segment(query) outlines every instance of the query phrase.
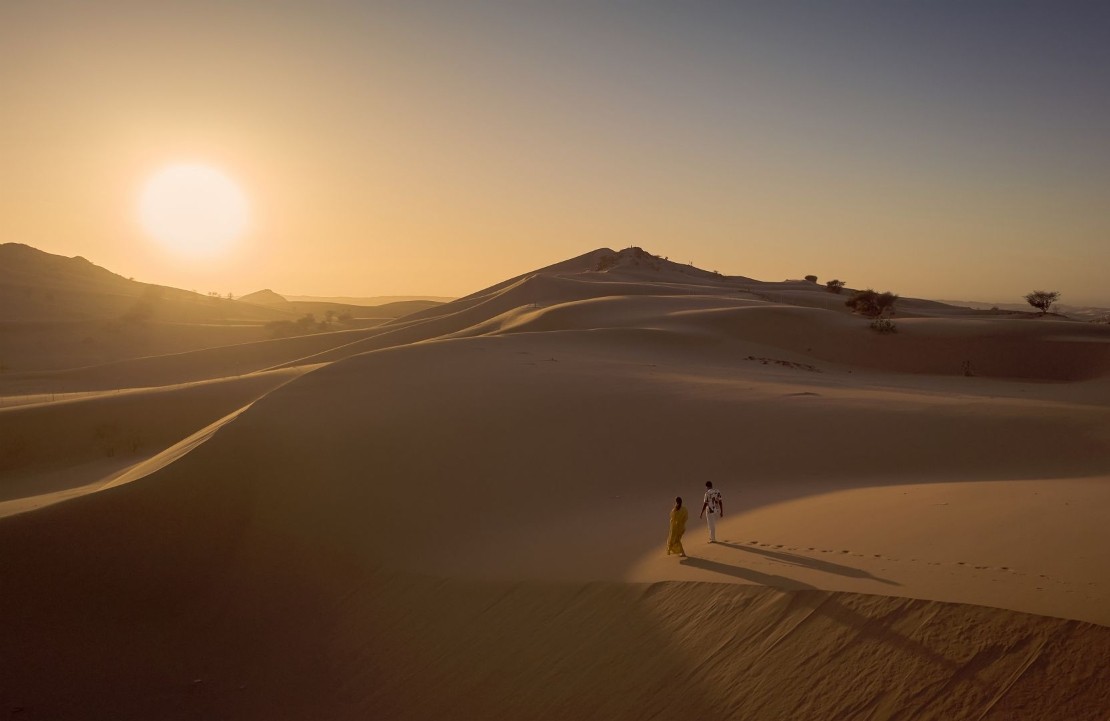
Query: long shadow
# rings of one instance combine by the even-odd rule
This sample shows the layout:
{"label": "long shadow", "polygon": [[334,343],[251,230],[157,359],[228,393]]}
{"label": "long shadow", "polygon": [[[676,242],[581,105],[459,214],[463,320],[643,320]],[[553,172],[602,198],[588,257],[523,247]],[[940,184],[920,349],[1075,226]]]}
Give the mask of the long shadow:
{"label": "long shadow", "polygon": [[881,578],[860,569],[791,553],[776,551],[771,551],[761,548],[726,542],[717,542],[718,545],[759,555],[787,564],[804,567],[833,574],[854,578],[874,580],[887,585],[900,586],[900,583],[887,579]]}
{"label": "long shadow", "polygon": [[763,573],[742,567],[722,563],[701,558],[689,557],[680,560],[680,565],[692,567],[742,579],[758,584],[785,590],[816,590],[814,586],[792,579],[780,576]]}
{"label": "long shadow", "polygon": [[[909,654],[920,656],[950,671],[960,670],[965,665],[954,660],[922,641],[911,637],[892,627],[903,616],[899,613],[876,617],[862,614],[848,606],[844,601],[851,601],[855,594],[830,592],[827,599],[817,607],[816,611],[856,631],[858,635],[856,639],[870,638],[877,642],[900,649]],[[974,672],[948,681],[966,682],[974,685],[984,685]],[[931,603],[918,599],[899,599],[906,606]],[[934,615],[929,615],[926,624],[931,623]]]}
{"label": "long shadow", "polygon": [[[889,618],[867,616],[851,608],[843,602],[855,595],[821,590],[818,595],[806,598],[803,603],[811,605],[813,610],[857,631],[860,637],[867,637],[902,650],[908,653],[926,658],[930,661],[950,670],[958,668],[959,664],[923,642],[892,628],[893,620],[901,619],[901,614],[894,614]],[[680,564],[742,579],[780,590],[791,591],[820,590],[815,587],[800,581],[701,558],[688,557],[681,560]],[[789,555],[770,552],[719,542],[721,545],[772,555]],[[854,571],[858,570],[834,564],[815,561],[815,567],[828,566]],[[912,599],[901,599],[901,603],[912,605],[929,602]],[[976,684],[981,683],[972,675],[970,682]],[[862,577],[875,578],[861,571]]]}

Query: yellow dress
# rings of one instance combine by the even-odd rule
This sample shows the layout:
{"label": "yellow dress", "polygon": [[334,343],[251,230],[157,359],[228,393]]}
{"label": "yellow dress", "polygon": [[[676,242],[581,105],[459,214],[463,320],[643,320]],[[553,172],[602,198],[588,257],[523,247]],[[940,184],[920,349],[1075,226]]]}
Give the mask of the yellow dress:
{"label": "yellow dress", "polygon": [[676,554],[681,555],[685,555],[681,540],[685,530],[688,517],[688,509],[684,506],[670,511],[670,528],[667,543],[667,555]]}

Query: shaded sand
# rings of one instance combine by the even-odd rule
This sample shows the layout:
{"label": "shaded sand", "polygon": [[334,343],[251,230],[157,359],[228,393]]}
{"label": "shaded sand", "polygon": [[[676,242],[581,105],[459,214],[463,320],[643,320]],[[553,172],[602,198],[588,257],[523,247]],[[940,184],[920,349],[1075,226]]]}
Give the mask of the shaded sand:
{"label": "shaded sand", "polygon": [[[1101,719],[1110,703],[1107,532],[1099,523],[1110,507],[1110,328],[1058,320],[981,317],[927,301],[906,300],[905,332],[879,337],[830,294],[803,282],[772,284],[680,267],[633,250],[617,254],[604,249],[318,348],[241,346],[140,362],[138,377],[169,383],[272,360],[297,376],[268,387],[227,386],[242,394],[164,432],[159,450],[79,498],[0,519],[1,702],[26,718],[478,718]],[[706,478],[726,491],[725,544],[706,547],[692,518],[685,562],[662,556],[670,500],[680,493],[696,511]],[[49,423],[83,429],[77,401],[5,410],[57,414]],[[179,391],[142,391],[168,411],[208,396],[192,381]],[[58,470],[41,455],[7,482]],[[73,467],[95,462],[87,441],[68,446]],[[92,389],[114,367],[71,371]]]}

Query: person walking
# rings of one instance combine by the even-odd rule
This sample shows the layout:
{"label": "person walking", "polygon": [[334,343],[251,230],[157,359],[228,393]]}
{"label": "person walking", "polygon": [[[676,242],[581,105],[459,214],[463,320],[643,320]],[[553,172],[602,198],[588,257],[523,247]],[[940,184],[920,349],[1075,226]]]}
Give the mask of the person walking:
{"label": "person walking", "polygon": [[721,492],[713,488],[713,483],[709,480],[705,484],[707,490],[704,496],[702,508],[698,518],[705,517],[707,522],[710,543],[716,543],[716,526],[717,520],[723,517],[723,501]]}
{"label": "person walking", "polygon": [[682,557],[686,556],[681,540],[685,530],[688,517],[688,509],[684,507],[681,497],[676,497],[675,504],[670,513],[669,533],[667,543],[667,555],[677,554]]}

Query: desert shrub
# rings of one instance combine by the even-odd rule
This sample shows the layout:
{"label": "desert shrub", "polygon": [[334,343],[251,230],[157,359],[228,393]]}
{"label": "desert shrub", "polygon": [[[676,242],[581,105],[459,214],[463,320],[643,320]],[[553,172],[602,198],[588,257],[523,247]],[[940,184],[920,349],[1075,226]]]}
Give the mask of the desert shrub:
{"label": "desert shrub", "polygon": [[804,280],[816,284],[818,280],[818,276],[814,275],[806,275],[805,277],[804,275]]}
{"label": "desert shrub", "polygon": [[264,327],[271,335],[274,338],[282,338],[294,336],[300,334],[300,329],[293,321],[287,320],[276,320],[265,323]]}
{"label": "desert shrub", "polygon": [[294,321],[286,320],[278,320],[267,322],[263,327],[275,338],[282,338],[310,334],[324,330],[328,327],[326,321],[317,322],[314,313],[309,313]]}
{"label": "desert shrub", "polygon": [[849,299],[844,304],[854,311],[868,317],[879,318],[892,314],[894,305],[899,296],[888,291],[879,293],[872,289],[855,291]]}
{"label": "desert shrub", "polygon": [[1033,307],[1041,310],[1042,315],[1047,314],[1052,306],[1060,297],[1060,292],[1052,291],[1034,291],[1024,296],[1024,299]]}
{"label": "desert shrub", "polygon": [[870,328],[874,331],[881,334],[892,334],[897,332],[896,324],[890,318],[877,318],[870,323]]}
{"label": "desert shrub", "polygon": [[845,285],[843,281],[836,279],[827,281],[826,285],[826,289],[830,292],[840,294]]}

